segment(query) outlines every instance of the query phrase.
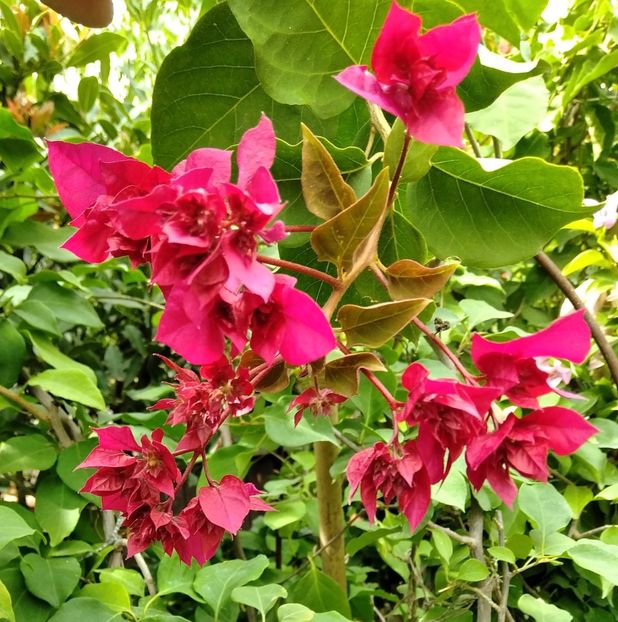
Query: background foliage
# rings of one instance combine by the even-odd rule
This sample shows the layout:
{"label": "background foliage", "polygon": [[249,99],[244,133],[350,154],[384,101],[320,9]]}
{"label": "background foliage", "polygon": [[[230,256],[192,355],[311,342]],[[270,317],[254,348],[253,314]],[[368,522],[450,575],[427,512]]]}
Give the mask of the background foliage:
{"label": "background foliage", "polygon": [[[481,582],[494,575],[512,575],[509,605],[513,619],[560,622],[616,620],[618,551],[615,501],[618,496],[616,391],[595,349],[573,382],[585,399],[573,405],[602,431],[571,458],[551,458],[553,479],[548,486],[524,483],[512,513],[485,487],[474,497],[485,514],[484,554],[475,557],[465,539],[473,497],[459,466],[433,495],[430,523],[411,536],[403,518],[387,507],[372,528],[355,505],[346,506],[349,597],[319,569],[313,442],[327,439],[341,449],[332,475],[342,473],[354,447],[383,439],[385,401],[363,377],[337,425],[305,418],[295,430],[286,411],[295,382],[279,394],[263,394],[252,414],[232,422],[211,455],[211,475],[230,473],[255,481],[278,511],[253,519],[235,541],[226,541],[216,560],[203,568],[185,568],[153,546],[141,559],[122,562],[123,535],[112,516],[98,510],[95,498],[78,492],[89,473],[72,471],[94,445],[89,429],[113,420],[131,425],[137,433],[162,425],[166,415],[146,408],[166,393],[165,373],[152,354],[162,350],[152,339],[163,299],[144,272],[119,259],[88,266],[57,247],[70,235],[45,160],[44,138],[98,141],[168,168],[197,146],[231,147],[263,110],[273,119],[279,140],[274,174],[287,201],[285,222],[310,225],[318,220],[305,209],[301,188],[301,121],[329,141],[329,150],[355,190],[367,190],[376,153],[397,154],[398,125],[385,146],[373,132],[366,106],[331,80],[332,71],[364,61],[388,7],[387,0],[359,0],[355,2],[239,0],[201,3],[128,0],[110,29],[96,32],[71,25],[33,1],[0,0],[0,526],[0,619],[21,622],[125,619],[167,622],[250,619],[328,622],[347,619],[470,621]],[[581,204],[582,196],[601,202],[618,188],[616,7],[610,0],[550,2],[531,0],[416,0],[405,4],[422,14],[427,28],[469,11],[478,10],[487,48],[460,89],[472,131],[466,153],[415,145],[403,175],[407,184],[383,233],[379,253],[386,266],[405,256],[420,261],[457,254],[464,262],[422,316],[465,361],[472,329],[515,335],[544,328],[566,303],[547,274],[530,258],[543,247],[573,283],[612,339],[616,336],[617,230],[595,229]],[[377,374],[394,391],[396,374],[414,359],[443,375],[453,375],[435,351],[410,328],[378,351],[391,371]],[[283,258],[323,268],[304,236],[294,236],[279,249]],[[345,301],[363,303],[381,300],[382,292],[363,274]],[[475,148],[481,156],[510,158],[508,183],[472,160]],[[554,175],[563,195],[542,195],[534,180]],[[165,428],[170,447],[179,431]],[[584,179],[569,169],[556,169],[553,164],[575,166]],[[444,190],[436,200],[430,190],[437,183]],[[324,295],[313,283],[310,292],[320,301]],[[464,210],[454,191],[463,191]]]}

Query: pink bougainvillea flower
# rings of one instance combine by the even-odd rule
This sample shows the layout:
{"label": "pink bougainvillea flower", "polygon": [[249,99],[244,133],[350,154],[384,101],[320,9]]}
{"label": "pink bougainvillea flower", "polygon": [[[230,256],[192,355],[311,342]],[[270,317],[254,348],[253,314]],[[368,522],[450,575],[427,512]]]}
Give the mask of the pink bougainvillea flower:
{"label": "pink bougainvillea flower", "polygon": [[183,520],[187,526],[189,534],[188,538],[176,539],[174,547],[183,563],[190,565],[194,558],[201,566],[214,555],[225,534],[225,529],[209,521],[204,514],[198,497],[194,497],[180,513],[179,518]]}
{"label": "pink bougainvillea flower", "polygon": [[511,507],[517,494],[517,489],[509,474],[509,468],[513,468],[524,476],[540,481],[546,482],[548,477],[547,456],[550,450],[559,455],[567,455],[575,451],[598,430],[590,424],[577,412],[567,408],[555,406],[537,410],[521,418],[510,415],[495,431],[478,437],[471,442],[466,451],[466,459],[468,466],[468,477],[477,491],[486,479],[504,503]]}
{"label": "pink bougainvillea flower", "polygon": [[278,352],[287,363],[294,365],[303,365],[318,359],[330,352],[335,347],[336,342],[331,326],[321,309],[310,296],[294,288],[295,279],[286,275],[276,275],[274,288],[267,302],[253,294],[246,294],[244,301],[245,313],[250,317],[251,341],[251,349],[270,365]]}
{"label": "pink bougainvillea flower", "polygon": [[399,447],[388,447],[381,442],[354,455],[349,462],[346,471],[350,487],[350,500],[360,485],[361,499],[371,522],[375,521],[376,511],[376,498],[378,490],[382,493],[385,503],[391,503],[396,497],[400,508],[408,520],[412,530],[416,529],[426,513],[430,500],[430,484],[429,477],[419,453],[416,441],[409,441]]}
{"label": "pink bougainvillea flower", "polygon": [[312,387],[305,390],[293,399],[288,408],[288,412],[295,408],[297,409],[294,415],[294,425],[297,426],[301,419],[305,410],[309,409],[314,416],[330,416],[334,406],[347,400],[347,397],[336,393],[328,389],[316,389]]}
{"label": "pink bougainvillea flower", "polygon": [[[409,397],[404,407],[397,415],[398,421],[404,421],[409,425],[420,425],[417,442],[419,452],[427,469],[432,483],[439,481],[448,474],[452,464],[462,452],[466,445],[486,429],[485,418],[490,408],[492,401],[500,395],[500,391],[493,388],[465,385],[449,379],[432,380],[428,378],[429,372],[419,363],[414,363],[405,370],[402,379],[403,386],[409,391]],[[448,451],[448,459],[445,467],[444,458]]]}
{"label": "pink bougainvillea flower", "polygon": [[78,467],[98,469],[86,482],[82,491],[101,496],[104,509],[115,509],[127,512],[144,503],[158,502],[161,493],[170,496],[174,496],[174,484],[181,478],[172,453],[162,444],[163,432],[160,428],[155,430],[149,439],[145,434],[141,439],[141,445],[136,442],[130,428],[126,426],[110,427],[95,429],[99,439],[99,445],[95,447]]}
{"label": "pink bougainvillea flower", "polygon": [[369,73],[366,66],[350,66],[335,77],[340,83],[360,96],[402,119],[410,135],[423,142],[448,146],[461,146],[461,138],[464,126],[464,107],[454,88],[465,78],[476,58],[481,33],[476,17],[472,14],[461,17],[449,24],[434,28],[421,35],[421,18],[403,8],[394,1],[374,46],[371,62],[375,74]]}
{"label": "pink bougainvillea flower", "polygon": [[[537,398],[553,391],[563,394],[556,386],[554,371],[547,372],[546,357],[565,359],[577,364],[583,362],[588,353],[590,345],[590,330],[583,316],[584,310],[579,310],[555,321],[551,325],[535,334],[505,342],[496,342],[485,339],[477,334],[473,335],[471,353],[472,359],[477,368],[485,374],[488,384],[499,389],[515,404],[524,408],[538,408]],[[568,392],[567,397],[573,397]]]}
{"label": "pink bougainvillea flower", "polygon": [[211,366],[203,366],[200,372],[201,378],[191,370],[180,367],[165,357],[159,356],[176,374],[177,384],[171,384],[175,392],[175,398],[164,398],[148,409],[153,410],[161,409],[170,410],[166,423],[171,425],[186,424],[186,431],[176,447],[176,451],[201,449],[211,438],[228,416],[242,415],[250,411],[254,406],[253,387],[248,378],[250,372],[245,368],[234,369],[224,356]]}

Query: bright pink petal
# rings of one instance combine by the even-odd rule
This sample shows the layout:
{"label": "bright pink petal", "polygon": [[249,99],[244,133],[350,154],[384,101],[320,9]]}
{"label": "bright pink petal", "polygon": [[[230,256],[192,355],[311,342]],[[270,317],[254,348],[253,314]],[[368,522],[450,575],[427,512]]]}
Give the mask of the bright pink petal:
{"label": "bright pink petal", "polygon": [[100,166],[100,162],[131,161],[135,160],[115,150],[104,146],[92,143],[82,143],[76,144],[59,141],[48,141],[48,154],[50,171],[53,177],[61,200],[65,208],[73,218],[77,217],[87,208],[93,205],[99,196],[106,193],[106,187]]}
{"label": "bright pink petal", "polygon": [[592,436],[597,433],[598,429],[589,423],[578,413],[572,409],[556,406],[536,410],[518,421],[518,427],[531,426],[537,426],[543,430],[545,435],[548,439],[548,446],[556,453],[560,455],[567,455],[574,452]]}
{"label": "bright pink petal", "polygon": [[220,483],[201,488],[199,494],[200,505],[204,514],[208,520],[233,534],[238,532],[250,510],[250,497],[241,479],[228,475],[223,478]]}
{"label": "bright pink petal", "polygon": [[508,355],[515,358],[550,357],[566,359],[577,364],[581,363],[587,356],[590,346],[590,330],[584,318],[584,310],[579,310],[555,321],[546,328],[535,334],[505,342],[495,342],[482,338],[477,334],[473,335],[471,355],[475,364],[484,356],[488,354],[499,353]]}
{"label": "bright pink petal", "polygon": [[416,109],[409,114],[402,116],[409,132],[416,139],[422,142],[436,145],[462,147],[462,135],[464,128],[464,108],[463,104],[455,92],[454,88],[429,94],[417,103]]}
{"label": "bright pink petal", "polygon": [[350,487],[349,502],[358,488],[364,476],[374,459],[374,448],[370,447],[355,454],[349,461],[346,470],[346,474]]}
{"label": "bright pink petal", "polygon": [[361,66],[357,65],[348,67],[334,77],[338,82],[353,92],[370,102],[375,104],[394,115],[403,118],[405,117],[407,110],[401,106],[395,98],[389,95],[384,92],[380,83],[375,76],[368,71],[366,66]]}
{"label": "bright pink petal", "polygon": [[89,219],[61,246],[88,263],[101,263],[110,257],[109,246],[109,237],[113,232],[107,226],[97,219]]}
{"label": "bright pink petal", "polygon": [[399,505],[409,522],[412,532],[416,529],[423,519],[429,506],[431,495],[431,491],[429,479],[426,471],[423,469],[416,474],[413,487],[403,490],[398,496]]}
{"label": "bright pink petal", "polygon": [[229,182],[231,177],[231,152],[213,148],[202,148],[194,151],[184,160],[174,167],[171,176],[175,179],[194,169],[211,169],[210,183],[214,185]]}
{"label": "bright pink petal", "polygon": [[130,427],[126,426],[106,426],[108,427],[94,429],[99,439],[99,447],[103,449],[113,449],[123,451],[139,451],[140,447],[135,440],[133,433]]}
{"label": "bright pink petal", "polygon": [[171,202],[177,197],[177,193],[172,187],[165,185],[155,187],[148,195],[125,200],[114,204],[114,211],[111,219],[120,233],[132,240],[139,240],[156,234],[160,229],[161,217],[156,210],[164,203]]}
{"label": "bright pink petal", "polygon": [[479,468],[483,462],[489,459],[492,454],[500,447],[516,423],[517,419],[514,415],[510,415],[496,431],[475,438],[469,445],[466,452],[466,460],[469,466],[475,470]]}
{"label": "bright pink petal", "polygon": [[508,467],[495,463],[488,464],[487,475],[487,480],[493,489],[509,508],[512,508],[515,499],[517,495],[517,488],[510,476]]}
{"label": "bright pink petal", "polygon": [[259,122],[255,127],[248,130],[244,133],[239,143],[237,152],[238,174],[238,186],[244,189],[249,181],[253,178],[258,169],[262,167],[266,169],[270,169],[274,161],[276,149],[276,141],[272,123],[263,113]]}
{"label": "bright pink petal", "polygon": [[225,237],[223,243],[223,254],[229,270],[229,275],[227,285],[232,291],[237,290],[240,284],[244,285],[248,290],[258,295],[266,302],[273,291],[275,284],[275,278],[271,270],[253,258],[242,254],[235,245],[235,237],[233,234]]}
{"label": "bright pink petal", "polygon": [[466,77],[476,58],[481,37],[481,31],[475,14],[469,14],[461,17],[449,24],[439,26],[432,29],[420,37],[419,48],[423,57],[430,57],[435,65],[442,67],[447,73],[446,79],[440,86],[449,87],[456,86]]}
{"label": "bright pink petal", "polygon": [[283,207],[280,198],[277,186],[270,172],[264,167],[259,167],[249,181],[246,187],[246,191],[259,206],[262,211],[273,217],[279,213]]}
{"label": "bright pink petal", "polygon": [[373,49],[371,63],[373,69],[380,80],[387,82],[394,77],[403,78],[402,73],[406,73],[408,68],[419,56],[417,49],[421,24],[420,17],[401,7],[397,3],[393,2]]}
{"label": "bright pink petal", "polygon": [[181,187],[182,191],[187,192],[198,189],[206,189],[209,185],[211,181],[213,173],[212,169],[206,168],[194,168],[175,179],[174,186]]}
{"label": "bright pink petal", "polygon": [[148,193],[157,185],[168,183],[170,179],[170,174],[157,166],[152,167],[145,163],[135,159],[127,158],[127,159],[111,161],[104,161],[100,162],[100,167],[101,175],[106,187],[106,194],[114,196],[129,187],[135,188],[140,193]]}
{"label": "bright pink petal", "polygon": [[336,342],[332,329],[322,310],[309,295],[292,287],[283,287],[280,296],[280,301],[285,317],[285,324],[283,337],[280,349],[281,356],[287,362],[293,365],[302,365],[323,357],[335,348]]}

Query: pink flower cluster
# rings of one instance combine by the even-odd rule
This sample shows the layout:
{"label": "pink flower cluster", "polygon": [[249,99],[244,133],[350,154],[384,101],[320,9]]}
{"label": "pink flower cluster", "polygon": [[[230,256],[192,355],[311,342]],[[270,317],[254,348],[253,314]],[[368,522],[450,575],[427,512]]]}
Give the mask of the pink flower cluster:
{"label": "pink flower cluster", "polygon": [[[133,264],[150,263],[152,281],[160,286],[167,303],[158,328],[157,338],[195,365],[218,362],[229,339],[233,356],[243,350],[249,340],[253,350],[269,364],[278,353],[287,362],[298,366],[319,358],[334,348],[335,340],[329,324],[314,300],[294,287],[295,279],[274,273],[259,261],[258,244],[275,242],[285,237],[285,226],[276,218],[283,206],[270,170],[275,157],[275,137],[270,120],[263,115],[257,126],[245,132],[237,148],[237,183],[231,183],[232,167],[231,151],[210,148],[197,149],[168,173],[106,147],[89,143],[49,142],[49,163],[60,197],[78,229],[64,246],[86,261],[99,263],[110,257],[128,256]],[[309,337],[298,340],[299,332]]]}
{"label": "pink flower cluster", "polygon": [[[510,474],[510,468],[526,477],[545,482],[548,478],[547,456],[550,450],[562,456],[574,452],[598,430],[573,409],[557,406],[541,408],[537,398],[552,392],[573,397],[557,388],[551,367],[547,367],[547,357],[564,359],[577,363],[583,362],[589,350],[590,332],[581,310],[558,320],[537,334],[504,342],[496,342],[474,335],[471,355],[474,363],[483,374],[483,385],[461,383],[451,379],[432,380],[424,367],[417,362],[409,366],[403,376],[403,384],[408,392],[408,400],[394,415],[396,424],[403,423],[417,430],[417,437],[400,445],[397,431],[389,447],[381,442],[354,455],[346,468],[352,497],[360,485],[361,498],[371,520],[375,518],[377,492],[381,492],[387,504],[396,497],[413,530],[423,519],[430,502],[430,485],[442,481],[448,473],[454,461],[465,451],[468,478],[477,491],[486,480],[505,503],[511,507],[518,492]],[[521,417],[511,412],[505,416],[493,405],[502,395],[522,409]]]}
{"label": "pink flower cluster", "polygon": [[[175,398],[162,399],[152,408],[171,410],[166,423],[171,425],[184,424],[187,428],[173,455],[162,442],[163,431],[157,428],[150,437],[143,436],[140,443],[136,442],[130,428],[125,426],[95,429],[100,443],[81,464],[81,468],[90,467],[98,469],[88,480],[82,490],[101,497],[103,509],[120,511],[124,519],[123,526],[128,529],[128,555],[132,556],[148,547],[153,541],[160,541],[167,554],[176,551],[183,562],[190,565],[193,558],[201,564],[213,556],[226,531],[236,535],[250,510],[266,511],[272,509],[257,497],[259,491],[251,484],[229,475],[216,482],[210,481],[179,513],[175,513],[176,494],[186,479],[199,456],[205,457],[204,447],[228,416],[242,415],[253,407],[253,387],[244,368],[235,371],[225,359],[214,365],[202,366],[200,376],[163,359],[176,373]],[[193,456],[182,476],[173,456],[193,451]]]}

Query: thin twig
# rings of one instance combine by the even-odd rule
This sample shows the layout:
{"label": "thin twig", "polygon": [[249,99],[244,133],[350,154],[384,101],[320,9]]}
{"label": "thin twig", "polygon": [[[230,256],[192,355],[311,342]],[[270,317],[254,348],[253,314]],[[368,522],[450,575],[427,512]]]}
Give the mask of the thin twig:
{"label": "thin twig", "polygon": [[392,177],[387,201],[387,205],[390,206],[394,200],[398,185],[406,158],[411,140],[411,138],[407,131],[405,131],[401,154],[395,170]]}
{"label": "thin twig", "polygon": [[360,452],[363,448],[355,443],[349,439],[342,433],[336,428],[333,428],[334,435],[341,443],[345,445],[349,448],[356,452]]}
{"label": "thin twig", "polygon": [[385,144],[390,132],[391,128],[382,111],[377,105],[368,103],[368,108],[372,125],[378,133]]}
{"label": "thin twig", "polygon": [[[500,604],[498,611],[498,622],[505,622],[508,611],[508,601],[511,578],[512,576],[510,566],[507,561],[502,561],[501,564],[502,585],[501,589]],[[495,517],[498,529],[499,546],[504,547],[505,545],[505,537],[503,516],[501,510],[496,510]]]}
{"label": "thin twig", "polygon": [[587,310],[584,303],[569,280],[563,275],[559,268],[551,259],[548,255],[541,251],[535,256],[535,260],[539,263],[566,297],[572,304],[575,309],[584,309],[584,317],[590,328],[593,338],[597,344],[598,348],[606,362],[611,376],[615,385],[618,389],[618,358],[601,327],[597,322],[593,315]]}
{"label": "thin twig", "polygon": [[62,447],[67,447],[74,443],[65,428],[63,423],[59,408],[54,402],[50,395],[40,387],[34,386],[32,390],[36,397],[46,409],[49,417],[49,422]]}
{"label": "thin twig", "polygon": [[495,157],[501,159],[503,157],[501,145],[499,139],[494,136],[492,136],[492,141],[494,153]]}
{"label": "thin twig", "polygon": [[310,232],[314,231],[316,227],[315,225],[286,225],[284,230],[288,233]]}
{"label": "thin twig", "polygon": [[602,532],[607,529],[613,526],[613,525],[606,524],[580,533],[579,531],[575,530],[573,534],[574,539],[580,539],[589,537],[597,534]]}
{"label": "thin twig", "polygon": [[48,424],[50,424],[49,414],[23,398],[18,394],[11,390],[1,385],[0,386],[0,394],[4,397],[20,407],[20,408],[36,418]]}
{"label": "thin twig", "polygon": [[293,262],[262,255],[257,255],[256,259],[260,262],[266,264],[297,272],[318,279],[328,284],[334,289],[342,289],[342,283],[336,278],[319,270]]}
{"label": "thin twig", "polygon": [[[483,530],[484,514],[477,501],[473,498],[469,514],[469,533],[474,543],[471,549],[473,557],[485,565],[485,559],[483,545]],[[480,591],[483,597],[477,599],[477,613],[476,622],[491,622],[491,608],[488,603],[493,604],[489,595],[492,591],[491,579],[486,579],[480,586]]]}
{"label": "thin twig", "polygon": [[144,579],[149,595],[154,596],[157,592],[157,590],[155,582],[151,572],[142,554],[137,552],[133,557]]}
{"label": "thin twig", "polygon": [[446,534],[451,538],[456,541],[467,546],[471,547],[475,546],[476,542],[475,539],[469,536],[462,535],[448,528],[438,524],[432,521],[428,521],[427,526],[431,529],[438,530]]}

